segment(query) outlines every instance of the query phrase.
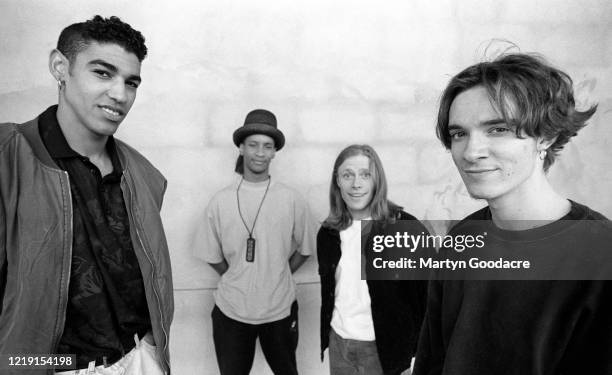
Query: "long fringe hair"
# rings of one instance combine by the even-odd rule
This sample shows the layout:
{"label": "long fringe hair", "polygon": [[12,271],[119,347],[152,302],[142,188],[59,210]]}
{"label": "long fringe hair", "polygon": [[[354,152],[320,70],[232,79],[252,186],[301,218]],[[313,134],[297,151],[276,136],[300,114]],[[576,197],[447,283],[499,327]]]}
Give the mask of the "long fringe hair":
{"label": "long fringe hair", "polygon": [[540,56],[533,54],[512,53],[500,56],[491,62],[483,62],[470,66],[452,78],[441,97],[436,130],[438,137],[447,149],[451,148],[451,139],[449,129],[450,107],[457,96],[463,92],[477,86],[484,87],[506,123],[516,125],[516,136],[523,139],[525,135],[532,137],[542,137],[547,140],[554,140],[547,153],[544,162],[544,170],[547,171],[563,148],[578,131],[586,125],[597,109],[597,105],[593,105],[583,111],[576,109],[572,79],[564,72],[551,66]]}
{"label": "long fringe hair", "polygon": [[330,201],[330,212],[322,225],[339,231],[345,229],[351,225],[353,218],[341,195],[340,188],[338,184],[338,169],[345,160],[353,156],[363,155],[369,158],[370,170],[374,179],[372,199],[369,205],[371,216],[373,220],[383,220],[387,222],[393,222],[395,219],[393,212],[402,208],[387,200],[387,194],[388,188],[385,173],[381,161],[374,149],[368,145],[359,145],[355,144],[349,146],[342,150],[336,159],[334,165],[331,178],[329,197]]}

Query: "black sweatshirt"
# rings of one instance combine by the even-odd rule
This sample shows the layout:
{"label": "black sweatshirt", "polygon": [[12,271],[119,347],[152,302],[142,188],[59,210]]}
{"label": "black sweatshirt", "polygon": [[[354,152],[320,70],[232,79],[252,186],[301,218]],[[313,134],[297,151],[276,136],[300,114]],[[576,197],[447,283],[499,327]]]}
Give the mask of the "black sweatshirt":
{"label": "black sweatshirt", "polygon": [[[484,280],[468,281],[435,280],[430,282],[426,315],[418,345],[414,375],[443,374],[447,375],[554,374],[612,374],[612,281],[488,281]],[[569,243],[575,243],[575,239],[589,234],[584,233],[584,225],[568,226],[560,221],[575,220],[599,220],[592,225],[601,225],[605,228],[598,234],[612,240],[606,217],[584,206],[573,202],[570,213],[558,221],[530,231],[521,231],[522,242],[516,241],[516,248],[523,246],[525,237],[531,235],[541,249],[562,243],[564,238]],[[490,220],[490,211],[487,207],[471,215],[451,230],[451,234],[459,231],[466,220]],[[608,242],[607,250],[612,251],[612,243]],[[556,236],[555,241],[550,240],[551,232]],[[542,238],[534,238],[543,233]]]}

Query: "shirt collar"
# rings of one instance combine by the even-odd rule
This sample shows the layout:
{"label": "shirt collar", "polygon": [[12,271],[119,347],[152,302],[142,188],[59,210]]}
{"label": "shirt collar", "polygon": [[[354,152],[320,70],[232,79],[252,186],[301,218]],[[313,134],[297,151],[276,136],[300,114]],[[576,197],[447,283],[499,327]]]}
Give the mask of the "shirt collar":
{"label": "shirt collar", "polygon": [[57,120],[56,113],[57,115],[57,105],[55,105],[50,107],[39,116],[39,131],[42,139],[51,157],[55,159],[61,158],[82,157],[77,152],[71,149],[65,138]]}
{"label": "shirt collar", "polygon": [[[84,157],[71,148],[66,139],[57,120],[57,105],[53,105],[43,112],[39,117],[39,131],[44,144],[50,155],[53,159],[70,158],[82,158]],[[122,173],[122,167],[118,155],[115,141],[113,137],[109,136],[106,147],[113,165],[113,173]]]}

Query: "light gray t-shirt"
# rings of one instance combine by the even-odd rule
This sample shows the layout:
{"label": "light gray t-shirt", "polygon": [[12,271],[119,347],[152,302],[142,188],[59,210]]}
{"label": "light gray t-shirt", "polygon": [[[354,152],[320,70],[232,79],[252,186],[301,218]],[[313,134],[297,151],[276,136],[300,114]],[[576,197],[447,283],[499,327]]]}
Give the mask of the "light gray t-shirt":
{"label": "light gray t-shirt", "polygon": [[[303,255],[311,255],[315,249],[316,235],[314,222],[311,218],[307,203],[296,191],[272,179],[253,231],[256,243],[254,261],[246,262],[246,251],[248,232],[239,214],[236,193],[239,180],[215,194],[206,208],[202,231],[203,251],[196,255],[209,263],[220,263],[225,259],[230,267],[222,276],[214,294],[215,302],[222,312],[232,319],[251,324],[260,324],[280,320],[290,315],[290,307],[295,298],[295,284],[289,266],[289,259],[296,250]],[[260,203],[264,195],[268,181],[253,183],[243,180],[239,192],[242,216],[249,229],[251,229]]]}

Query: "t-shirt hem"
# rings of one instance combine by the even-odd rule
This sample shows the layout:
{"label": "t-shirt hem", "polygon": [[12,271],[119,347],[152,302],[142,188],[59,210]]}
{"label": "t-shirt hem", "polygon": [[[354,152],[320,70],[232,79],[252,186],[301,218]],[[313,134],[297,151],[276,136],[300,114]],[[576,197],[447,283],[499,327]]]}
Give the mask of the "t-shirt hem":
{"label": "t-shirt hem", "polygon": [[221,301],[214,301],[223,314],[232,319],[243,323],[257,325],[262,324],[269,323],[281,320],[289,316],[291,308],[291,304],[281,311],[280,313],[272,315],[271,316],[259,319],[253,319],[247,318],[237,315],[232,311],[231,307],[227,305]]}

